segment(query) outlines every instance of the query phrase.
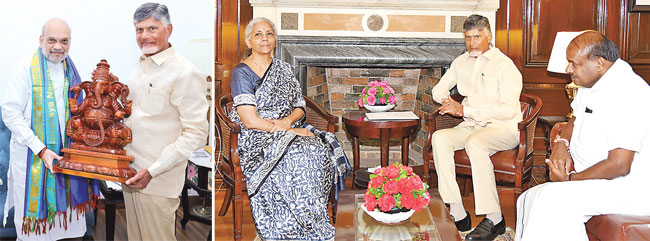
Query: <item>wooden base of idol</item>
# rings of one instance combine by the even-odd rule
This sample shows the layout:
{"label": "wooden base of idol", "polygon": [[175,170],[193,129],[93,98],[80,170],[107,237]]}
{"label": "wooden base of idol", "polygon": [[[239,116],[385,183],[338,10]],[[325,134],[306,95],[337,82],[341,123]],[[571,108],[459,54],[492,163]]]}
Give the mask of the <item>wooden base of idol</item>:
{"label": "wooden base of idol", "polygon": [[120,155],[87,151],[75,149],[63,148],[64,158],[56,162],[53,168],[56,173],[60,173],[96,179],[119,182],[123,183],[136,174],[135,170],[130,168],[129,164],[133,161],[133,157],[124,155]]}

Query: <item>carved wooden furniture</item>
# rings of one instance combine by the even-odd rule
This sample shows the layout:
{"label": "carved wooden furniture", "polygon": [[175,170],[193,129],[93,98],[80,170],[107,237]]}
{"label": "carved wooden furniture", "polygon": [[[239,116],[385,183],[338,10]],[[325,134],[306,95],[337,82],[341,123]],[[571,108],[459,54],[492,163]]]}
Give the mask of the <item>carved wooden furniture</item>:
{"label": "carved wooden furniture", "polygon": [[[371,121],[365,120],[365,112],[361,111],[345,112],[342,118],[347,131],[353,138],[353,179],[355,182],[351,188],[355,189],[357,185],[356,176],[360,163],[359,151],[359,138],[371,138],[380,139],[381,166],[388,166],[389,148],[389,138],[402,138],[402,165],[408,165],[408,157],[410,136],[417,130],[420,123],[419,119],[415,120],[391,121]],[[360,186],[359,188],[365,188]]]}
{"label": "carved wooden furniture", "polygon": [[[228,117],[230,111],[233,103],[231,94],[220,96],[216,109],[218,130],[220,133],[220,139],[221,151],[220,155],[221,161],[217,164],[225,184],[226,184],[226,193],[218,215],[224,216],[232,201],[233,211],[233,227],[235,240],[241,240],[242,236],[243,200],[243,191],[245,191],[245,178],[242,172],[239,158],[236,152],[238,144],[238,135],[240,132],[240,127],[232,122]],[[306,122],[320,130],[326,130],[330,132],[334,132],[335,125],[338,121],[338,118],[329,114],[321,107],[308,97],[304,96],[306,104]],[[335,223],[337,208],[335,205],[332,209],[332,218]],[[330,200],[333,200],[335,184],[333,185]]]}
{"label": "carved wooden furniture", "polygon": [[[514,199],[515,203],[519,195],[529,187],[529,180],[532,174],[533,154],[533,141],[537,120],[542,106],[542,102],[540,98],[531,94],[521,93],[520,100],[523,119],[518,125],[520,136],[520,145],[512,149],[495,153],[491,158],[494,167],[495,177],[498,185],[503,182],[513,184],[515,191]],[[426,114],[425,119],[428,125],[428,139],[423,149],[424,167],[424,180],[431,185],[430,173],[436,174],[433,159],[431,141],[432,135],[436,130],[454,127],[464,120],[463,119],[446,115],[441,115],[436,112]],[[455,152],[454,156],[457,174],[471,177],[471,168],[469,160],[464,149]],[[463,195],[467,195],[469,192],[471,181],[467,178],[463,190]],[[453,96],[451,97],[459,101],[463,98],[459,96]]]}
{"label": "carved wooden furniture", "polygon": [[[116,76],[109,72],[110,65],[105,60],[101,60],[92,74],[92,81],[85,81],[75,86],[70,87],[70,91],[75,94],[68,99],[69,108],[72,116],[67,124],[66,133],[72,141],[69,148],[63,148],[64,159],[56,162],[53,169],[57,172],[73,175],[105,180],[124,182],[130,177],[134,176],[136,172],[128,166],[134,157],[127,156],[124,147],[131,142],[132,134],[129,128],[120,122],[131,113],[131,100],[126,99],[129,93],[128,87],[120,82]],[[81,104],[77,102],[77,99],[82,89],[86,95]]]}
{"label": "carved wooden furniture", "polygon": [[[608,215],[601,215],[590,218],[586,224],[586,229],[589,240],[595,241],[598,240],[650,240],[650,216],[621,215],[617,214],[612,214]],[[548,138],[552,138],[559,134],[567,122],[559,122],[554,125],[548,137]],[[551,148],[555,144],[551,142],[550,144]]]}

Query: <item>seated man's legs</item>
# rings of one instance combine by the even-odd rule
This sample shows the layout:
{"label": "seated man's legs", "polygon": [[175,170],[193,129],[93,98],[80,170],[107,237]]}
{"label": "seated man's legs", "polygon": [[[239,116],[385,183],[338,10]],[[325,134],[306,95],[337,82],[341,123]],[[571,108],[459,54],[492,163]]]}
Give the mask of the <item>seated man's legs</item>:
{"label": "seated man's legs", "polygon": [[[433,133],[432,138],[432,148],[434,163],[438,179],[438,188],[442,199],[445,203],[452,204],[458,204],[462,205],[462,199],[456,179],[454,155],[454,151],[465,148],[465,141],[469,135],[475,132],[475,131],[468,127],[458,127],[454,128],[451,128],[439,130]],[[457,214],[455,218],[459,218]]]}
{"label": "seated man's legs", "polygon": [[[476,215],[491,214],[498,214],[500,220],[500,215],[501,211],[496,186],[494,171],[490,156],[498,151],[511,149],[517,146],[519,141],[519,137],[517,132],[513,133],[503,129],[489,126],[477,131],[468,137],[465,145],[465,149],[468,155],[471,164],[473,185],[475,199]],[[496,223],[499,221],[489,217]]]}
{"label": "seated man's legs", "polygon": [[517,209],[516,240],[588,240],[584,224],[593,216],[607,214],[650,215],[650,194],[641,190],[633,190],[634,186],[627,183],[623,180],[607,180],[600,179],[580,181],[546,183],[532,188],[522,194],[517,201]]}

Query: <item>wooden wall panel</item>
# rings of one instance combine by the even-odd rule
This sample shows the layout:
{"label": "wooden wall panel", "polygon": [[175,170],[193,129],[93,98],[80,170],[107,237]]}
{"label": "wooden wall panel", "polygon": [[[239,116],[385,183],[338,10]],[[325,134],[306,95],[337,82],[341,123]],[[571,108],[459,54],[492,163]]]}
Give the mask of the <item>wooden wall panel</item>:
{"label": "wooden wall panel", "polygon": [[217,7],[216,62],[216,75],[217,83],[221,83],[215,91],[217,95],[230,92],[230,74],[233,68],[240,62],[247,50],[244,40],[245,40],[244,30],[247,24],[252,18],[252,8],[248,0],[217,0]]}
{"label": "wooden wall panel", "polygon": [[631,64],[650,64],[650,13],[631,13],[629,23],[630,28],[629,35],[629,55],[627,56]]}
{"label": "wooden wall panel", "polygon": [[[526,67],[546,67],[553,45],[556,33],[560,31],[579,31],[587,29],[598,29],[597,9],[599,8],[598,0],[549,1],[539,0],[526,0],[526,10],[527,14],[524,28],[526,32],[524,40],[526,57],[525,64]],[[581,14],[572,14],[579,12]]]}

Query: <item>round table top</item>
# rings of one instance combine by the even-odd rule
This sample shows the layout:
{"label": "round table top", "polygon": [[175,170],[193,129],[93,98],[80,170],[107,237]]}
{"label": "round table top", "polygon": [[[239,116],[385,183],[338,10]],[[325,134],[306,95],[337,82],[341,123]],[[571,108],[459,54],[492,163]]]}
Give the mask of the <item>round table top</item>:
{"label": "round table top", "polygon": [[416,126],[420,123],[420,119],[410,120],[391,120],[371,121],[366,119],[366,111],[350,111],[345,113],[341,116],[345,125],[350,126],[365,128],[389,128],[408,127],[412,127]]}

